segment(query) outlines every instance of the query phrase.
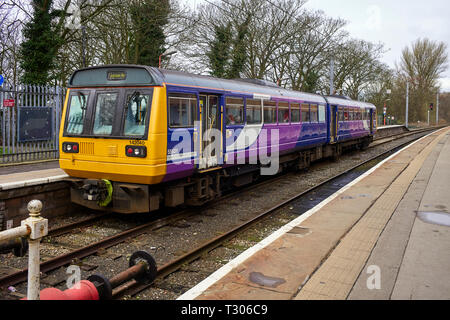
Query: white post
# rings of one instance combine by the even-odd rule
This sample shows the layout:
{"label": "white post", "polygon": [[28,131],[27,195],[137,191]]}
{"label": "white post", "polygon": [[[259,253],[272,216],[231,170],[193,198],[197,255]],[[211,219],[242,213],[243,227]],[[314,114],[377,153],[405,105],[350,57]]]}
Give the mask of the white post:
{"label": "white post", "polygon": [[428,110],[428,127],[430,124],[430,110]]}
{"label": "white post", "polygon": [[405,124],[406,128],[408,128],[408,121],[409,113],[408,115],[409,109],[408,111],[409,107],[409,83],[407,80],[406,89],[406,107]]}
{"label": "white post", "polygon": [[333,95],[334,93],[334,57],[331,58],[330,67],[330,95]]}
{"label": "white post", "polygon": [[439,92],[438,90],[437,96],[437,100],[436,113],[436,125],[439,125]]}
{"label": "white post", "polygon": [[22,226],[27,226],[31,231],[29,238],[29,252],[28,275],[28,283],[27,300],[39,300],[40,288],[40,242],[42,238],[48,234],[48,220],[41,217],[42,202],[38,200],[33,200],[28,203],[28,208],[30,217],[22,222]]}

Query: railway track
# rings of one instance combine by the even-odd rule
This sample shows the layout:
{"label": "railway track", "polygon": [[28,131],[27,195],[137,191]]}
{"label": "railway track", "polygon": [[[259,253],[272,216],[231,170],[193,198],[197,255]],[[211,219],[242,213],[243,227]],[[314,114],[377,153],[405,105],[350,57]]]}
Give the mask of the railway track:
{"label": "railway track", "polygon": [[[196,214],[198,209],[189,209],[179,212],[170,214],[169,216],[155,216],[152,220],[134,228],[129,229],[107,238],[84,247],[74,250],[69,253],[47,260],[41,264],[41,272],[46,273],[57,269],[94,254],[100,251],[117,245],[127,240],[159,229],[175,223],[192,215]],[[291,198],[286,200],[271,208],[266,210],[250,220],[206,242],[185,254],[178,257],[159,268],[157,279],[162,279],[178,270],[184,265],[197,259],[204,254],[220,246],[225,242],[246,230],[278,209],[332,181],[343,175],[383,156],[393,151],[388,150],[345,171]],[[85,219],[74,223],[53,229],[49,232],[49,236],[55,237],[69,233],[76,229],[81,229],[91,225],[100,221],[110,214],[102,214],[91,218]],[[130,296],[134,295],[148,288],[150,285],[143,285],[132,281],[120,287],[115,289],[113,293],[117,299],[125,295]],[[5,287],[14,285],[26,281],[27,273],[27,269],[23,269],[0,279],[0,287]],[[248,190],[270,184],[277,180],[285,178],[286,173],[275,178],[261,182],[245,189]],[[201,208],[210,207],[219,202],[232,198],[238,193],[243,192],[239,190],[231,193]],[[420,130],[409,133],[397,135],[397,139],[403,138],[415,134],[419,134],[428,130]],[[386,137],[379,140],[378,146],[395,140],[395,137]],[[393,149],[399,148],[411,142],[409,141]]]}

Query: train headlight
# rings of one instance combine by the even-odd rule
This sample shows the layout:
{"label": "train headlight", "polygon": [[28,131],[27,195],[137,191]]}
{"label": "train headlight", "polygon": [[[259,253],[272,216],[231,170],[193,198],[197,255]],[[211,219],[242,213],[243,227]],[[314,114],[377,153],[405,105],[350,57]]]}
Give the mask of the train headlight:
{"label": "train headlight", "polygon": [[126,156],[131,157],[133,157],[146,158],[147,154],[147,148],[144,146],[126,146],[125,149]]}
{"label": "train headlight", "polygon": [[63,152],[68,153],[79,153],[79,144],[77,143],[66,142],[64,143],[63,144]]}

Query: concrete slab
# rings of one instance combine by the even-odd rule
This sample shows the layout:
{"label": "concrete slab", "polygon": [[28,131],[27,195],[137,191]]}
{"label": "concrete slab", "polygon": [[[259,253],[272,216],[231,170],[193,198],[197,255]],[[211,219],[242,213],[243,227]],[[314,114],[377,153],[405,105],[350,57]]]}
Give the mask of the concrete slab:
{"label": "concrete slab", "polygon": [[[366,264],[362,270],[348,297],[349,300],[386,300],[390,299],[404,255],[420,203],[431,176],[437,160],[441,152],[443,146],[440,141],[436,147],[427,159],[402,200],[396,210],[379,239]],[[367,281],[371,274],[368,270],[370,266],[378,266],[381,272],[380,283],[380,289],[369,289],[367,285]]]}
{"label": "concrete slab", "polygon": [[[402,162],[406,159],[412,159],[408,166],[398,174],[396,179],[386,188],[384,192],[357,223],[340,242],[327,259],[308,281],[297,296],[296,300],[323,298],[324,294],[330,299],[346,299],[367,261],[381,233],[408,189],[424,162],[442,137],[446,134],[441,132],[440,136],[435,135],[431,140],[425,138],[423,142],[429,142],[421,151],[419,143],[401,153],[392,160],[385,163],[380,169],[387,168],[386,173],[393,174],[390,165]],[[350,262],[343,265],[346,260]],[[413,155],[415,150],[417,154]]]}
{"label": "concrete slab", "polygon": [[[427,299],[450,300],[450,226],[424,222],[416,216],[414,224],[396,282],[391,299],[412,299],[416,300]],[[442,143],[444,144],[419,207],[419,211],[424,211],[448,214],[448,209],[450,205],[449,183],[450,179],[450,132]]]}
{"label": "concrete slab", "polygon": [[63,170],[59,168],[53,169],[41,170],[18,173],[3,175],[0,176],[0,191],[5,190],[9,190],[22,187],[48,183],[51,182],[56,182],[68,177],[68,176]]}

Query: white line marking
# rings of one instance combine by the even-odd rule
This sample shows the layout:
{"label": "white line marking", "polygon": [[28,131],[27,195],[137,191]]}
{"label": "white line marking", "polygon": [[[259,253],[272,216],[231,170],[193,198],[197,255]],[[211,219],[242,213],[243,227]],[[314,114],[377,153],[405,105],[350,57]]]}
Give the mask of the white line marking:
{"label": "white line marking", "polygon": [[301,216],[282,227],[256,245],[250,248],[212,274],[197,285],[176,299],[179,300],[193,300],[199,296],[210,287],[217,282],[235,268],[259,251],[269,245],[282,236],[290,231],[295,227],[298,227],[301,223],[314,214],[327,204],[354,185],[371,174],[385,163],[393,158],[403,151],[429,136],[445,129],[445,128],[429,134],[405,147],[381,162],[377,165],[353,181],[351,182],[316,206],[305,213]]}

